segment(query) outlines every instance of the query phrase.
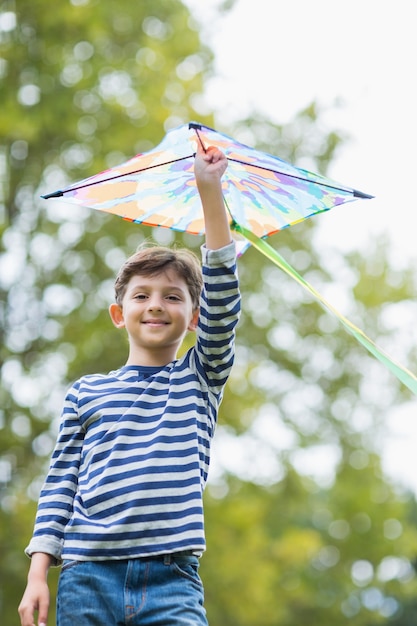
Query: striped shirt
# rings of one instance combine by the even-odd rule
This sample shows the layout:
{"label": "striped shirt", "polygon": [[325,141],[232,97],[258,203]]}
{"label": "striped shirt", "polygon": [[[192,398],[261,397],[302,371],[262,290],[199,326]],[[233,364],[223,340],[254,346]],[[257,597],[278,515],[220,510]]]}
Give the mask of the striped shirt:
{"label": "striped shirt", "polygon": [[46,480],[40,495],[34,533],[26,553],[42,552],[52,555],[58,565],[63,559],[88,560],[127,559],[190,550],[200,553],[205,550],[202,494],[207,480],[210,456],[210,446],[216,425],[218,409],[234,358],[234,335],[240,309],[234,243],[219,250],[202,249],[204,286],[201,297],[196,343],[183,357],[161,368],[125,366],[111,373],[84,376],[73,384],[65,399],[59,434]]}

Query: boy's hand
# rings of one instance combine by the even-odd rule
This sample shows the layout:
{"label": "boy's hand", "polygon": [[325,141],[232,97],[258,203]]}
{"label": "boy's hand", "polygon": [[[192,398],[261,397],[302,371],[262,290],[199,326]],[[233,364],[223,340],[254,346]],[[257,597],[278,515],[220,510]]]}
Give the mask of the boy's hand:
{"label": "boy's hand", "polygon": [[49,589],[47,583],[47,574],[53,558],[48,554],[44,553],[33,553],[28,576],[28,583],[20,604],[18,610],[22,626],[35,626],[35,612],[38,611],[38,626],[46,626],[50,600]]}
{"label": "boy's hand", "polygon": [[196,181],[199,188],[214,184],[218,184],[227,167],[227,159],[224,153],[214,146],[209,146],[205,152],[199,141],[198,143],[194,166]]}
{"label": "boy's hand", "polygon": [[46,580],[38,580],[29,582],[27,586],[18,609],[22,626],[36,626],[34,614],[37,610],[38,614],[38,626],[46,626],[50,599],[48,586]]}

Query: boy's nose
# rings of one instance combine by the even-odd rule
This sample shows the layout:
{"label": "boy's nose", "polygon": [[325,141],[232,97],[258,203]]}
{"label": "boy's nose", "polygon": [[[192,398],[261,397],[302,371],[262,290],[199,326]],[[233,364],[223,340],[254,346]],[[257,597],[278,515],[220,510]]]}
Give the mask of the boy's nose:
{"label": "boy's nose", "polygon": [[161,311],[163,308],[163,303],[161,298],[157,296],[153,296],[153,297],[149,299],[148,305],[148,309],[152,311]]}

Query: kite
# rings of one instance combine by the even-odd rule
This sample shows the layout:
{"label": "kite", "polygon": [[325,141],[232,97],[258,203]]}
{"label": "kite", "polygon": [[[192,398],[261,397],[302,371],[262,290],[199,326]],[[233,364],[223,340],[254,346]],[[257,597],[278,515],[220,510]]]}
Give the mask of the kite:
{"label": "kite", "polygon": [[212,145],[223,151],[228,160],[228,167],[222,179],[223,195],[232,231],[237,241],[239,254],[250,244],[300,284],[329,311],[336,316],[348,332],[379,360],[404,384],[417,396],[417,378],[408,370],[395,362],[360,330],[336,310],[305,280],[283,258],[265,239],[271,235],[317,214],[354,200],[373,198],[371,196],[322,176],[297,167],[275,156],[249,147],[224,134],[197,122],[191,122],[169,131],[159,145],[152,150],[138,155],[119,165],[57,191],[41,196],[46,199],[57,198],[101,211],[114,214],[135,223],[168,228],[197,235],[204,234],[204,220],[194,174],[194,162],[198,141],[204,149]]}

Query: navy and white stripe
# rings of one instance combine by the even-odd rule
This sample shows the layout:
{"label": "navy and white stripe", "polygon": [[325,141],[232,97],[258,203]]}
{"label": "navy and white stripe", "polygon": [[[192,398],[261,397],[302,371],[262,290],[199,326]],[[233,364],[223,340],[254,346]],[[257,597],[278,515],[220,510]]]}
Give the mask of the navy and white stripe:
{"label": "navy and white stripe", "polygon": [[182,358],[162,368],[126,366],[107,375],[92,375],[81,378],[70,389],[65,400],[60,430],[47,478],[40,496],[34,534],[26,553],[44,552],[52,555],[58,564],[62,559],[95,560],[133,558],[183,550],[205,551],[202,496],[209,468],[210,448],[224,387],[232,366],[234,354],[234,334],[240,309],[234,244],[217,251],[202,249],[204,282],[196,343]]}

